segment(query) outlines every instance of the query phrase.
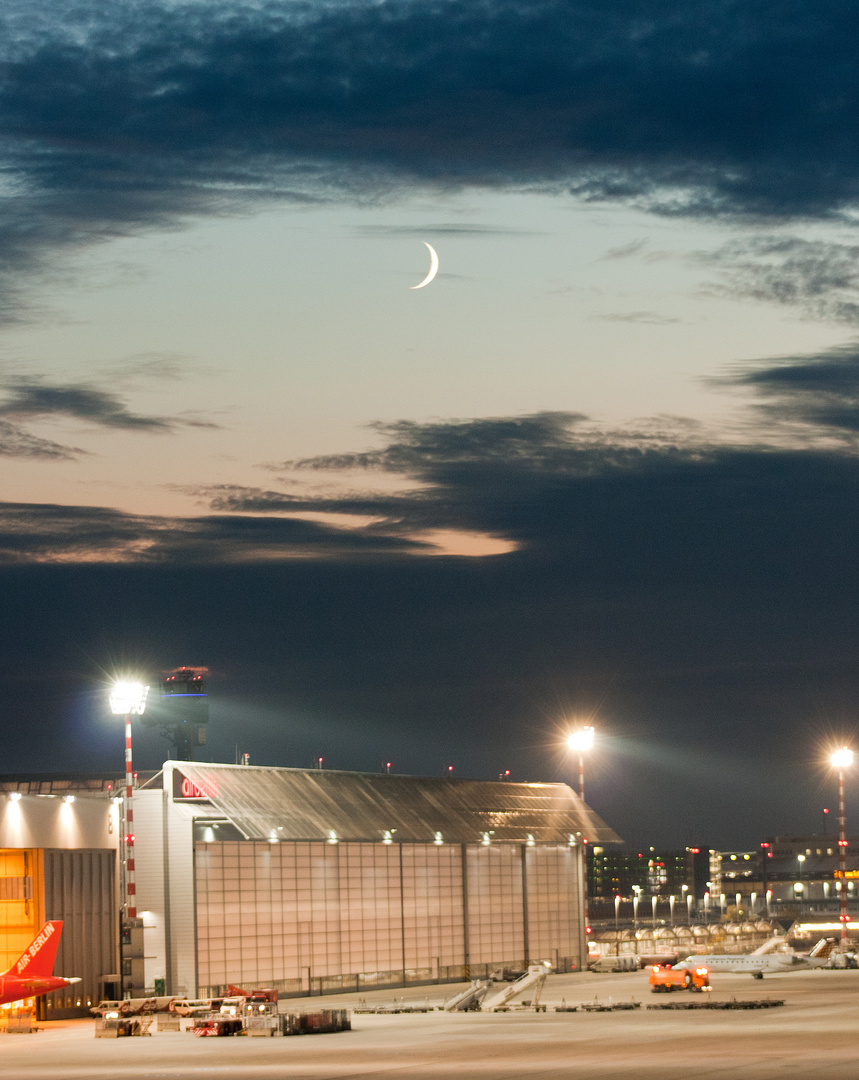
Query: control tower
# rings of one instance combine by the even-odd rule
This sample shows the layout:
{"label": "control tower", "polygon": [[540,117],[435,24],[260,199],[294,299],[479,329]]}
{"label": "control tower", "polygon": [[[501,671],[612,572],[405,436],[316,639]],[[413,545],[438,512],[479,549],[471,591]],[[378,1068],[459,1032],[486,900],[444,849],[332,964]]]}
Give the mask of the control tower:
{"label": "control tower", "polygon": [[[206,744],[206,727],[209,720],[208,699],[205,687],[208,668],[183,666],[164,673],[160,686],[161,692],[159,706],[149,712],[150,724],[159,727],[163,735],[170,740],[173,748],[173,760],[192,761],[194,748]],[[147,714],[143,714],[145,723]]]}

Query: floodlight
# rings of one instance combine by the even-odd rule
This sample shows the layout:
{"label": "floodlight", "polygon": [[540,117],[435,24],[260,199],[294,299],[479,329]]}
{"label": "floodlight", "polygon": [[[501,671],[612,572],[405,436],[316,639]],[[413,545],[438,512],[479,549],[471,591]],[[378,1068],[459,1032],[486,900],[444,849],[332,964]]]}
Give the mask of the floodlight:
{"label": "floodlight", "polygon": [[143,714],[149,689],[147,685],[133,681],[118,681],[110,688],[109,701],[111,712],[116,715]]}
{"label": "floodlight", "polygon": [[568,739],[568,744],[571,749],[579,752],[591,749],[594,738],[594,727],[587,725],[577,731],[571,733]]}

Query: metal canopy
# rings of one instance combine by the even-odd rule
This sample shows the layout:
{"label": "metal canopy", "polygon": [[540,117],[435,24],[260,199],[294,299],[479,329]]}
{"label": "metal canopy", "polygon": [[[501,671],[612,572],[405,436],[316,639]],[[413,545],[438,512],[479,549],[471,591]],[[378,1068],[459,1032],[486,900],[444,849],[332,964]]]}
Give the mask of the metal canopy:
{"label": "metal canopy", "polygon": [[211,808],[231,822],[248,839],[376,841],[388,838],[395,842],[431,842],[480,843],[487,835],[489,842],[569,843],[571,839],[602,843],[618,843],[621,839],[565,784],[494,782],[395,775],[179,762],[167,762],[164,769],[175,769],[205,795],[207,802],[201,805],[199,817],[212,817]]}

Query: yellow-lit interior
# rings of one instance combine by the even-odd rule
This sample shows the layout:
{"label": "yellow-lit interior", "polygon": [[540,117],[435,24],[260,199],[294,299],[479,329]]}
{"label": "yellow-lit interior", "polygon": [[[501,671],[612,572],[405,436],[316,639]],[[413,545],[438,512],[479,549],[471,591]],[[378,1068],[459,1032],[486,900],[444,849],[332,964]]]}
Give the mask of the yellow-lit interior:
{"label": "yellow-lit interior", "polygon": [[[42,852],[36,849],[0,849],[0,971],[6,971],[31,942],[42,925]],[[29,899],[5,899],[23,891],[19,881],[30,878],[28,889]],[[18,879],[13,881],[2,879]]]}

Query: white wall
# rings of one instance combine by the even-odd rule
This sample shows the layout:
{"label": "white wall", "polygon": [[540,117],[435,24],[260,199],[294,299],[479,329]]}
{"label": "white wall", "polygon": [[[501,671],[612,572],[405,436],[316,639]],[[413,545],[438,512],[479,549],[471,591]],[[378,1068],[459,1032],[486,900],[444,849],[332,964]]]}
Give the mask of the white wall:
{"label": "white wall", "polygon": [[119,818],[117,808],[109,797],[77,796],[74,802],[66,803],[62,797],[50,796],[23,795],[19,801],[13,801],[7,797],[0,797],[0,848],[107,849],[118,850],[120,834]]}

